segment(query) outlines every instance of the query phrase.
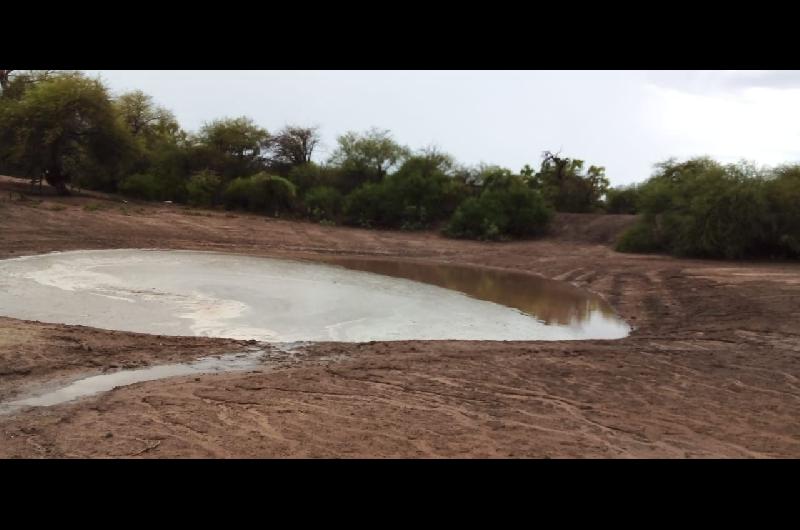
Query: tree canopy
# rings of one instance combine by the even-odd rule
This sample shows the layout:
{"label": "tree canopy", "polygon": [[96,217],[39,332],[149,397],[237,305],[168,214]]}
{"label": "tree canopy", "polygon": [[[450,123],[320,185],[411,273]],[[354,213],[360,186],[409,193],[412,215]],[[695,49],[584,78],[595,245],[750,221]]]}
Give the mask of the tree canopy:
{"label": "tree canopy", "polygon": [[0,120],[4,124],[0,130],[0,158],[4,166],[27,176],[42,176],[63,195],[68,193],[67,183],[76,179],[102,189],[113,189],[115,181],[130,158],[133,146],[131,137],[118,119],[107,91],[101,82],[73,72],[52,76],[45,82],[34,82],[23,91],[16,100],[3,102],[0,108]]}
{"label": "tree canopy", "polygon": [[322,222],[408,230],[436,228],[451,236],[484,239],[528,238],[544,234],[554,212],[638,214],[641,220],[618,241],[619,250],[720,258],[759,256],[800,258],[800,164],[768,169],[745,163],[723,165],[709,158],[667,160],[657,165],[654,175],[641,185],[611,188],[604,167],[546,150],[536,168],[530,164],[517,171],[493,164],[464,165],[432,145],[415,151],[396,141],[390,131],[376,128],[340,135],[327,162],[314,162],[322,141],[318,126],[287,125],[273,135],[247,116],[220,118],[206,123],[194,134],[183,130],[174,114],[139,89],[113,96],[100,79],[92,79],[79,72],[42,70],[28,71],[0,70],[0,173],[46,179],[61,195],[69,193],[69,182],[90,189],[118,192],[135,199],[183,202],[198,206],[236,208],[269,215],[289,215]]}

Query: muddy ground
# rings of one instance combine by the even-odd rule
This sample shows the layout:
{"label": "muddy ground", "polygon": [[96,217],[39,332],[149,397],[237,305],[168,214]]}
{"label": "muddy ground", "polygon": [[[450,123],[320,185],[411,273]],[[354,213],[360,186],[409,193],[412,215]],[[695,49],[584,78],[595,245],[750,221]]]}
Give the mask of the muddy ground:
{"label": "muddy ground", "polygon": [[[99,195],[59,198],[49,195],[20,200],[21,182],[0,177],[0,258],[61,250],[117,248],[167,248],[206,250],[309,259],[333,259],[341,255],[377,256],[512,269],[570,282],[600,294],[636,329],[628,338],[612,341],[518,342],[414,341],[358,344],[320,343],[298,353],[298,360],[252,372],[184,377],[136,384],[75,402],[0,416],[0,457],[800,457],[800,263],[713,262],[615,253],[608,245],[633,219],[627,216],[560,215],[550,236],[533,242],[483,243],[445,239],[434,233],[371,231],[193,209],[175,205],[127,202]],[[0,400],[4,401],[86,375],[235,351],[247,345],[228,339],[160,337],[0,318]]]}

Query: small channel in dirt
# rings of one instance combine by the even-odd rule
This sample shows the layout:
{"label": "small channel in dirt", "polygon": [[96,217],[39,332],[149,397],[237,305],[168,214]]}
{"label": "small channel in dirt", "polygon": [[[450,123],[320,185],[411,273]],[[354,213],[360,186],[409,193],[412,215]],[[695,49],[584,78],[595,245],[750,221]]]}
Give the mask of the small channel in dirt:
{"label": "small channel in dirt", "polygon": [[[125,369],[103,374],[89,376],[81,378],[62,386],[53,385],[51,388],[29,394],[25,397],[10,401],[0,403],[0,415],[11,414],[28,407],[44,407],[58,405],[111,390],[115,388],[142,382],[189,375],[196,375],[255,370],[289,365],[298,361],[300,353],[307,342],[264,344],[248,348],[247,351],[200,358],[190,362],[159,365],[138,369]],[[328,360],[330,357],[318,357],[318,360]]]}
{"label": "small channel in dirt", "polygon": [[247,370],[257,368],[265,362],[266,353],[261,349],[249,352],[201,358],[189,363],[179,363],[153,366],[140,369],[122,370],[106,374],[96,375],[79,379],[65,386],[24,398],[0,404],[0,414],[10,414],[25,408],[32,407],[52,406],[111,390],[117,387],[130,385],[135,383],[180,376]]}
{"label": "small channel in dirt", "polygon": [[127,250],[65,252],[0,260],[0,316],[162,335],[193,335],[276,342],[317,341],[360,342],[394,340],[553,340],[614,339],[626,336],[630,329],[601,298],[567,284],[519,273],[434,264],[364,259],[341,259],[334,264],[194,251]]}

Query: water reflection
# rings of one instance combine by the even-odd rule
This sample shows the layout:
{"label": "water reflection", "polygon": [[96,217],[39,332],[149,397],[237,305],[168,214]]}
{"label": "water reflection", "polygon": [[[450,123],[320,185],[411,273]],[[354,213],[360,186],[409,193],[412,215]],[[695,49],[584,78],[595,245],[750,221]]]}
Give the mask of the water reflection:
{"label": "water reflection", "polygon": [[574,325],[586,322],[598,314],[609,319],[616,319],[617,315],[607,302],[598,296],[579,289],[565,282],[545,279],[519,272],[494,270],[448,264],[436,264],[347,257],[325,257],[325,262],[342,266],[349,269],[369,272],[407,279],[459,291],[472,297],[516,308],[548,324]]}

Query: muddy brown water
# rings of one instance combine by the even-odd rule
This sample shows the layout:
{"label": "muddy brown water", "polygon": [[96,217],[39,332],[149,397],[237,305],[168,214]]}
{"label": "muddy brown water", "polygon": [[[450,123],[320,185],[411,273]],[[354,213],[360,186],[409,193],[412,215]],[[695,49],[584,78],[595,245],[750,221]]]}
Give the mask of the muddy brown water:
{"label": "muddy brown water", "polygon": [[191,251],[127,250],[65,252],[0,260],[0,316],[164,335],[193,335],[276,342],[317,341],[359,342],[389,340],[552,340],[611,339],[625,337],[631,330],[601,298],[571,285],[520,273],[446,265],[364,259],[337,260],[335,264]]}
{"label": "muddy brown water", "polygon": [[438,263],[426,263],[345,257],[337,257],[324,260],[329,263],[339,265],[349,269],[370,272],[430,284],[464,293],[471,297],[492,302],[517,309],[549,324],[566,326],[587,321],[599,314],[613,326],[619,322],[617,315],[608,303],[598,296],[575,287],[566,282],[547,279],[520,272],[494,269],[481,269],[473,267]]}

